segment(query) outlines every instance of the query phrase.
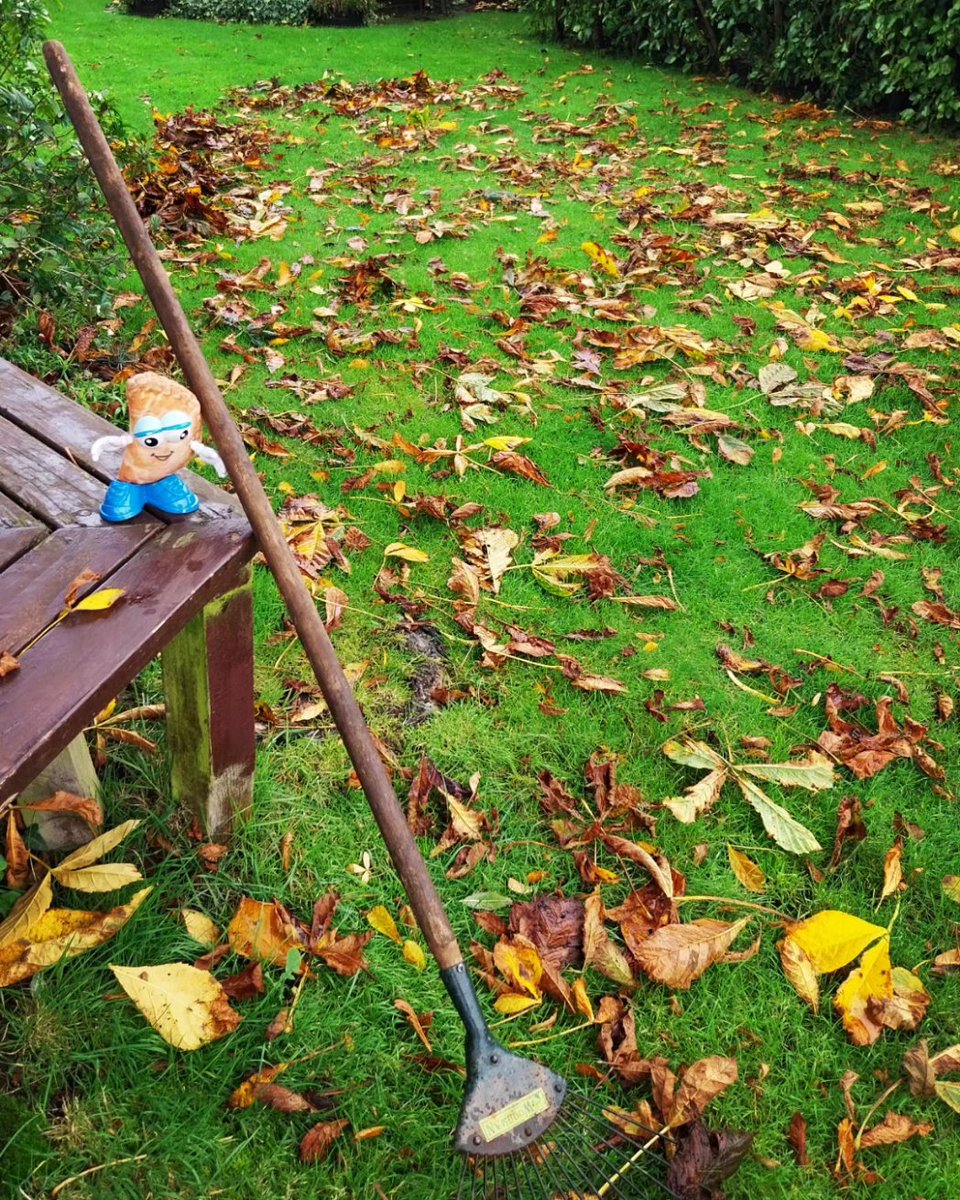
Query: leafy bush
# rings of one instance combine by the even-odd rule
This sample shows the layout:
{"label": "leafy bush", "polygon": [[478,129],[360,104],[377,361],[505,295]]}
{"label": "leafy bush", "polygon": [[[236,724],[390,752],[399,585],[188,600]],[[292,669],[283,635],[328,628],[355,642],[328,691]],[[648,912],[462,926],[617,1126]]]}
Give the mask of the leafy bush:
{"label": "leafy bush", "polygon": [[[70,323],[80,323],[104,305],[107,286],[113,277],[120,242],[92,175],[41,58],[41,39],[47,16],[41,0],[0,0],[0,161],[5,165],[0,174],[0,337],[6,335],[26,310],[69,309]],[[123,145],[123,131],[117,117],[96,94],[92,100],[109,139],[117,146]]]}
{"label": "leafy bush", "polygon": [[820,101],[861,111],[884,111],[925,124],[960,122],[960,0],[789,0],[664,0],[656,5],[648,0],[527,0],[526,10],[538,31],[584,44],[602,45],[653,63],[689,69],[721,71],[738,80],[759,88],[782,88],[815,96]]}
{"label": "leafy bush", "polygon": [[306,23],[309,14],[310,0],[170,0],[167,9],[169,15],[184,18],[294,25]]}

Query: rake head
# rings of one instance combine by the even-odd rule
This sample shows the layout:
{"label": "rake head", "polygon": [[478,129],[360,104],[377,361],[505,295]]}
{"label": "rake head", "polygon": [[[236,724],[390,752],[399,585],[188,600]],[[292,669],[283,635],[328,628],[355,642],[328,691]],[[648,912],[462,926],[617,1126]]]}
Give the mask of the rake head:
{"label": "rake head", "polygon": [[467,1030],[467,1084],[453,1143],[464,1156],[456,1200],[619,1200],[675,1195],[664,1179],[661,1131],[645,1128],[636,1117],[608,1108],[597,1109],[580,1097],[571,1096],[566,1080],[546,1067],[508,1051],[492,1037],[481,1014],[463,964],[444,972],[444,980]]}

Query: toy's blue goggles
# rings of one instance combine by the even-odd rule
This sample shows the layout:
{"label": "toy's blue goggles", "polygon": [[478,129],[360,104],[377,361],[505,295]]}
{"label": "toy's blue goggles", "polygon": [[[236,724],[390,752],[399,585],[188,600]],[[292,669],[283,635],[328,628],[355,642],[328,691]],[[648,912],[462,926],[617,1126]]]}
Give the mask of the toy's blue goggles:
{"label": "toy's blue goggles", "polygon": [[188,436],[194,424],[187,413],[175,411],[167,414],[167,423],[163,424],[154,416],[149,415],[139,418],[133,430],[133,435],[142,445],[151,448],[165,442],[170,443],[183,442]]}
{"label": "toy's blue goggles", "polygon": [[[164,426],[141,432],[135,433],[135,437],[139,439],[144,439],[150,437],[158,437],[171,432],[179,435],[182,431],[191,429],[191,423],[187,422],[179,424]],[[175,440],[173,439],[163,439],[166,440]]]}

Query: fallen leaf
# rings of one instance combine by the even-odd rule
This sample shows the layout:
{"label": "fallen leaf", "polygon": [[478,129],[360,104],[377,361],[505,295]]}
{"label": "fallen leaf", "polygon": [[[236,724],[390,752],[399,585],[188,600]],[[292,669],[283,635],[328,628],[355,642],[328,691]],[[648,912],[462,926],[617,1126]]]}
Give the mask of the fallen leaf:
{"label": "fallen leaf", "polygon": [[129,919],[152,890],[149,886],[134,894],[127,903],[103,912],[90,912],[49,908],[34,919],[20,936],[0,943],[0,987],[8,986],[30,978],[39,971],[57,963],[63,958],[73,957],[110,939]]}
{"label": "fallen leaf", "polygon": [[79,601],[70,608],[70,613],[96,611],[104,611],[113,607],[125,594],[125,588],[106,588],[90,594]]}
{"label": "fallen leaf", "polygon": [[144,1016],[166,1042],[179,1049],[193,1050],[218,1039],[233,1031],[242,1020],[241,1015],[231,1008],[221,985],[211,974],[183,963],[170,963],[141,967],[110,966],[121,986]]}
{"label": "fallen leaf", "polygon": [[738,1079],[737,1059],[715,1056],[703,1059],[693,1064],[684,1071],[675,1094],[673,1108],[669,1115],[669,1126],[678,1126],[698,1117],[712,1100],[720,1095]]}
{"label": "fallen leaf", "polygon": [[6,861],[5,883],[8,888],[18,890],[25,888],[30,878],[30,855],[20,833],[15,812],[12,808],[7,815],[7,821],[4,854]]}
{"label": "fallen leaf", "polygon": [[834,1002],[849,1036],[856,1045],[872,1045],[883,1031],[881,1021],[877,1019],[878,1010],[882,1012],[883,1005],[894,993],[889,948],[889,934],[865,951],[861,964],[850,973],[838,989]]}
{"label": "fallen leaf", "polygon": [[637,959],[641,967],[652,979],[670,988],[686,990],[713,964],[720,960],[750,919],[746,917],[732,923],[728,923],[706,918],[686,924],[671,924],[659,928],[637,947]]}
{"label": "fallen leaf", "polygon": [[321,1122],[311,1128],[300,1142],[299,1155],[301,1162],[308,1164],[320,1162],[326,1158],[336,1140],[349,1125],[349,1121],[344,1119]]}
{"label": "fallen leaf", "polygon": [[64,858],[57,867],[58,872],[77,871],[90,866],[118,845],[142,823],[138,820],[129,820],[94,838]]}
{"label": "fallen leaf", "polygon": [[103,811],[99,801],[91,797],[83,797],[64,791],[58,791],[45,799],[34,801],[20,801],[17,806],[26,811],[37,812],[51,812],[68,813],[78,816],[94,827],[103,824]]}
{"label": "fallen leaf", "polygon": [[789,939],[785,939],[777,944],[786,977],[803,1000],[814,1012],[818,1012],[820,996],[817,972],[812,962],[804,950],[795,942]]}
{"label": "fallen leaf", "polygon": [[426,966],[426,960],[424,952],[418,943],[410,939],[406,939],[403,943],[402,953],[405,961],[414,967],[419,971],[423,971]]}
{"label": "fallen leaf", "polygon": [[375,930],[383,934],[399,945],[402,941],[394,919],[387,909],[383,905],[374,907],[367,915],[367,920]]}
{"label": "fallen leaf", "polygon": [[220,943],[220,933],[217,925],[212,919],[200,912],[192,909],[184,908],[179,911],[179,915],[190,937],[200,945],[210,949]]}
{"label": "fallen leaf", "polygon": [[50,874],[45,874],[41,880],[29,891],[19,898],[4,921],[0,925],[0,948],[11,944],[17,939],[22,938],[49,908],[52,902],[52,883]]}
{"label": "fallen leaf", "polygon": [[111,863],[70,870],[58,867],[52,869],[51,874],[61,886],[85,892],[96,893],[112,891],[123,887],[130,883],[142,880],[143,876],[137,867],[130,863]]}
{"label": "fallen leaf", "polygon": [[295,926],[287,910],[276,901],[267,903],[244,897],[225,932],[232,950],[243,957],[252,958],[277,966],[284,967],[291,949],[302,953],[306,947],[306,940],[301,930]]}
{"label": "fallen leaf", "polygon": [[787,940],[804,951],[818,974],[830,973],[848,964],[879,938],[886,936],[887,931],[883,928],[841,911],[825,910],[805,920],[788,926]]}
{"label": "fallen leaf", "polygon": [[762,869],[742,852],[727,844],[728,855],[732,870],[740,883],[748,890],[757,894],[763,894],[766,889],[766,879]]}
{"label": "fallen leaf", "polygon": [[861,1133],[858,1139],[860,1149],[869,1149],[877,1146],[899,1144],[917,1136],[926,1137],[934,1130],[933,1124],[928,1122],[918,1123],[906,1116],[888,1111],[879,1123]]}

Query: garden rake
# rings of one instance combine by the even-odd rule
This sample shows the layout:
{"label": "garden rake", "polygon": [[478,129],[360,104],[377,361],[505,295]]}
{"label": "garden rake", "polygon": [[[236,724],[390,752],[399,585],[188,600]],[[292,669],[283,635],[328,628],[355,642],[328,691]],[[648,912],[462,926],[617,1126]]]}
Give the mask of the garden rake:
{"label": "garden rake", "polygon": [[554,1200],[583,1200],[672,1193],[662,1175],[661,1143],[667,1131],[643,1129],[639,1119],[604,1106],[593,1109],[585,1099],[574,1099],[561,1075],[505,1049],[490,1033],[447,916],[387,775],[374,741],[232,418],[154,247],[147,234],[88,99],[63,46],[51,41],[43,46],[47,65],[187,382],[200,401],[203,415],[283,598],[424,935],[441,971],[442,980],[466,1029],[467,1082],[454,1143],[464,1156],[458,1196],[463,1200],[522,1200],[527,1196]]}

